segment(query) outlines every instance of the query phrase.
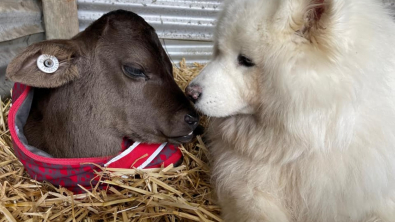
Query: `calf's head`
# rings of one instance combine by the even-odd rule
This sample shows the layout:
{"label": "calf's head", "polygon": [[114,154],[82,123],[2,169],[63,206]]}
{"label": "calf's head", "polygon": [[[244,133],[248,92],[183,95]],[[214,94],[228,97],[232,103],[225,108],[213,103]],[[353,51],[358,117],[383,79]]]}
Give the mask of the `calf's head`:
{"label": "calf's head", "polygon": [[[173,79],[171,63],[160,43],[154,29],[139,16],[131,12],[119,10],[105,15],[89,26],[86,30],[69,40],[50,40],[32,45],[12,61],[7,70],[7,77],[11,80],[35,87],[40,91],[36,93],[31,113],[36,112],[34,119],[35,124],[59,125],[51,131],[67,131],[67,135],[73,134],[69,139],[74,140],[73,136],[87,140],[104,140],[110,134],[114,134],[120,138],[124,136],[137,141],[154,143],[161,142],[186,142],[193,138],[193,132],[198,124],[198,115],[185,96]],[[47,54],[55,56],[59,61],[59,68],[52,74],[41,71],[35,63],[41,54]],[[109,154],[117,150],[118,146],[105,151],[101,150],[100,155]],[[78,142],[66,145],[75,147],[84,143]],[[49,126],[42,126],[43,130],[53,127]],[[85,155],[95,155],[93,151]],[[88,138],[94,136],[98,138]]]}

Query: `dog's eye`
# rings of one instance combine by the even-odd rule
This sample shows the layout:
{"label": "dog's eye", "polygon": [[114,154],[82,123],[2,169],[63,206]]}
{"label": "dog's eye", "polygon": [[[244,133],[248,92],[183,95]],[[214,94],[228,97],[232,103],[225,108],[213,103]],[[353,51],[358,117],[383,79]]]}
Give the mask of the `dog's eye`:
{"label": "dog's eye", "polygon": [[128,66],[124,65],[126,66],[123,66],[123,69],[126,76],[133,78],[145,78],[147,81],[148,79],[147,75],[145,75],[144,71],[140,69]]}
{"label": "dog's eye", "polygon": [[255,65],[251,59],[241,54],[239,54],[237,59],[238,59],[239,66],[240,65],[247,67],[251,67]]}

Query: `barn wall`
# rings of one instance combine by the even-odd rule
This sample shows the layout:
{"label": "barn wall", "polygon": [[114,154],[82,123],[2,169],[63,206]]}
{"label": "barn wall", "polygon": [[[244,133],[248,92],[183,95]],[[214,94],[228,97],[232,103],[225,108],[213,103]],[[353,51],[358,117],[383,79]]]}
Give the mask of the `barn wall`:
{"label": "barn wall", "polygon": [[35,42],[42,41],[44,38],[44,29],[41,20],[42,16],[41,5],[38,0],[1,0],[0,3],[0,96],[8,96],[12,83],[5,81],[5,71],[8,64],[11,60],[14,57],[19,53],[27,46]]}
{"label": "barn wall", "polygon": [[191,63],[196,62],[205,63],[210,59],[212,51],[212,41],[215,23],[222,0],[206,0],[202,1],[192,0],[78,0],[78,13],[80,30],[84,30],[90,23],[97,19],[105,13],[112,10],[123,9],[135,12],[141,16],[156,29],[157,33],[173,62],[178,63],[182,58],[186,58],[187,62]]}

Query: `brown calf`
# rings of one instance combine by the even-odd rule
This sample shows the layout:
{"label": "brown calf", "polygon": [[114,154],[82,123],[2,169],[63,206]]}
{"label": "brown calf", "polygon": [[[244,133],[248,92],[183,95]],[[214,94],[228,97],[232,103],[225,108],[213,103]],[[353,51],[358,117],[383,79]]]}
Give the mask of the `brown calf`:
{"label": "brown calf", "polygon": [[[154,143],[170,142],[175,143],[187,142],[194,137],[192,133],[198,124],[198,115],[173,79],[171,62],[162,47],[154,29],[139,16],[131,12],[119,10],[104,15],[85,30],[69,40],[50,40],[32,45],[10,63],[7,69],[7,77],[13,81],[35,87],[32,107],[24,129],[24,133],[30,145],[40,148],[55,157],[71,158],[76,157],[92,157],[113,155],[120,151],[120,144],[124,136],[136,141]],[[59,68],[52,74],[42,72],[36,65],[37,58],[43,54],[54,55],[59,61]]]}

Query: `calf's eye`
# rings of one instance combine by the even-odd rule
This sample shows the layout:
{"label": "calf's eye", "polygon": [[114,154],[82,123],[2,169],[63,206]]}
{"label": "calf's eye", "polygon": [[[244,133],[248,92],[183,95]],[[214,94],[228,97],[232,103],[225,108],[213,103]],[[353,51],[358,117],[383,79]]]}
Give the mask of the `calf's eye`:
{"label": "calf's eye", "polygon": [[145,75],[144,71],[141,69],[136,68],[129,66],[124,65],[123,68],[124,74],[129,77],[132,78],[145,78],[147,80],[149,79],[147,75]]}
{"label": "calf's eye", "polygon": [[237,59],[240,66],[241,65],[246,67],[250,67],[255,66],[254,62],[249,58],[242,54],[239,54]]}

